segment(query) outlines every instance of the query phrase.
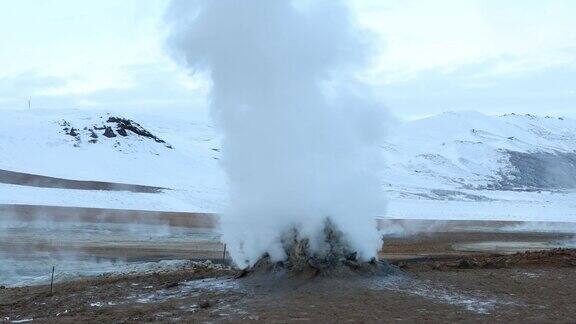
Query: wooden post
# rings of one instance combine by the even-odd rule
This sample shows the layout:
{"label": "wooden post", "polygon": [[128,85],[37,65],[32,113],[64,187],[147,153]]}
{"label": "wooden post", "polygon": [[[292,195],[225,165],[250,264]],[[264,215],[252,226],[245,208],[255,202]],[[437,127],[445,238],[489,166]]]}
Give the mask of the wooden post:
{"label": "wooden post", "polygon": [[51,295],[53,291],[53,284],[54,278],[55,266],[53,266],[52,271],[51,279],[50,290]]}
{"label": "wooden post", "polygon": [[226,262],[226,244],[224,244],[223,254],[222,261],[224,265]]}

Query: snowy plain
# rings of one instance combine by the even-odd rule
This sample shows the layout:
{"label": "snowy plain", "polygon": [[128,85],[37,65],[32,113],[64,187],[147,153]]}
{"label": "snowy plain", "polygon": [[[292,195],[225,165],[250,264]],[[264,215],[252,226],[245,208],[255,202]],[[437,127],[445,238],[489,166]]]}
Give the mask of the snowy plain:
{"label": "snowy plain", "polygon": [[[0,183],[0,204],[19,204],[216,213],[224,209],[226,201],[226,180],[220,164],[220,139],[207,114],[182,111],[153,112],[149,111],[110,112],[85,110],[16,110],[3,112],[0,121],[0,169],[75,180],[103,181],[165,187],[170,189],[159,193],[134,193],[130,192],[41,188]],[[513,163],[511,152],[520,154],[545,153],[551,156],[567,154],[567,178],[571,176],[570,156],[576,151],[576,120],[525,115],[488,116],[475,112],[451,112],[419,120],[405,122],[390,130],[388,139],[381,147],[388,165],[381,173],[383,193],[388,201],[388,208],[378,216],[383,218],[554,221],[576,221],[576,178],[572,188],[549,187],[541,188],[523,186],[524,176],[520,172],[533,172],[530,179],[548,177],[544,169],[524,168]],[[162,143],[128,132],[128,136],[103,137],[104,128],[111,127],[114,131],[116,124],[108,122],[110,117],[124,117],[132,120],[166,143]]]}

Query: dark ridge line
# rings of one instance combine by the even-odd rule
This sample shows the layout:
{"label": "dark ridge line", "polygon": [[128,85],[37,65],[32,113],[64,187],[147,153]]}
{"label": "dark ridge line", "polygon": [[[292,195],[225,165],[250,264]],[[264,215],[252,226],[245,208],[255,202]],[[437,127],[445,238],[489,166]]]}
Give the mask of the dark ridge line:
{"label": "dark ridge line", "polygon": [[0,183],[7,184],[26,186],[44,188],[72,189],[81,190],[125,191],[137,193],[159,193],[168,188],[140,185],[95,181],[73,180],[26,173],[4,170],[0,169]]}

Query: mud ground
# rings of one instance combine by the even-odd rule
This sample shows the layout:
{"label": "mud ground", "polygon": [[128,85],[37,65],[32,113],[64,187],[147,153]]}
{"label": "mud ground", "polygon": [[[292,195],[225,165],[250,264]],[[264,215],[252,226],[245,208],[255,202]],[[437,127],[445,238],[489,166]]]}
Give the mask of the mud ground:
{"label": "mud ground", "polygon": [[211,322],[263,321],[270,322],[343,322],[422,321],[445,322],[573,322],[576,317],[576,250],[557,249],[553,250],[508,254],[477,254],[469,253],[447,257],[402,258],[391,262],[403,270],[403,275],[373,278],[317,278],[310,280],[263,278],[234,279],[237,270],[209,264],[205,264],[178,271],[167,271],[145,275],[131,274],[100,277],[56,284],[51,294],[49,286],[0,289],[0,321],[66,322],[127,322],[166,322],[170,321]]}

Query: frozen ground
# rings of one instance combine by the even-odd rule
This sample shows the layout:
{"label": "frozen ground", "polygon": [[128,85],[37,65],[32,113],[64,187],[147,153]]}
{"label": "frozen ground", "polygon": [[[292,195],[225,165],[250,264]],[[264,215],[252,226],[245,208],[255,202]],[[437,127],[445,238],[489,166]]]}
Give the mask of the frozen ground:
{"label": "frozen ground", "polygon": [[[572,191],[553,191],[531,192],[482,190],[460,190],[450,193],[449,197],[439,197],[434,194],[435,190],[416,189],[408,189],[404,191],[398,190],[389,192],[389,205],[386,215],[391,218],[410,219],[431,219],[454,220],[462,219],[477,220],[541,221],[559,221],[576,222],[576,193]],[[471,198],[465,195],[472,195],[477,197]]]}
{"label": "frozen ground", "polygon": [[[177,268],[176,265],[187,264],[185,260],[194,259],[197,253],[202,253],[203,259],[210,258],[210,252],[219,246],[219,233],[213,229],[174,227],[163,224],[112,223],[98,222],[55,222],[47,220],[25,221],[4,220],[0,218],[0,285],[17,286],[47,283],[50,279],[52,266],[56,267],[55,278],[56,282],[79,277],[99,275],[103,273],[118,273],[145,272],[149,270],[159,271],[165,268]],[[216,255],[222,255],[219,247]]]}
{"label": "frozen ground", "polygon": [[[164,113],[139,111],[121,113],[93,111],[32,110],[28,111],[4,111],[0,124],[0,169],[74,180],[115,182],[171,188],[160,193],[138,193],[123,191],[101,191],[41,188],[0,183],[0,204],[24,204],[197,212],[220,212],[226,202],[226,182],[219,164],[220,140],[204,114],[174,111]],[[388,141],[381,145],[389,166],[382,173],[382,182],[390,206],[379,217],[430,219],[485,219],[508,220],[576,221],[576,120],[514,115],[495,117],[474,112],[448,113],[402,124],[391,130]],[[109,119],[116,116],[130,118],[156,138],[141,136],[129,131],[123,136]],[[105,136],[107,126],[112,130],[114,137]]]}

